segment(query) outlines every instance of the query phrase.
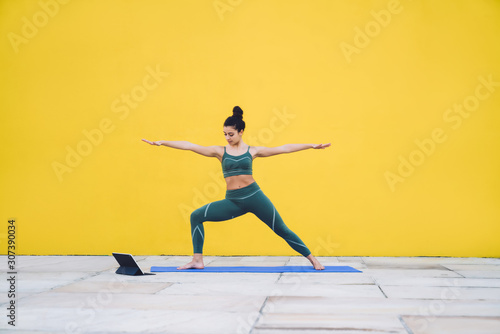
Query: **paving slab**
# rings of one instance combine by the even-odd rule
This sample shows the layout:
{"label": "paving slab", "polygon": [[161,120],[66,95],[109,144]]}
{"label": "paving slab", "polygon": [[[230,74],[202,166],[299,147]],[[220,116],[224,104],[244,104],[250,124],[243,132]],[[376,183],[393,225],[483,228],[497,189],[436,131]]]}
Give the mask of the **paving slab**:
{"label": "paving slab", "polygon": [[388,298],[399,298],[422,299],[428,299],[451,300],[459,299],[472,300],[500,300],[500,288],[465,287],[457,287],[453,286],[447,287],[432,287],[418,286],[414,287],[406,286],[381,286],[381,288]]}
{"label": "paving slab", "polygon": [[216,283],[225,282],[228,284],[241,284],[259,282],[276,282],[281,274],[279,273],[210,273],[185,271],[156,273],[156,275],[136,276],[116,275],[113,270],[112,272],[104,272],[96,276],[91,277],[87,280],[96,281],[106,281],[115,280],[139,282],[163,282],[186,283]]}
{"label": "paving slab", "polygon": [[363,331],[367,332],[384,330],[390,332],[396,332],[404,333],[405,329],[403,325],[397,316],[375,315],[356,315],[316,314],[312,313],[306,314],[299,314],[272,313],[268,314],[264,314],[254,327],[259,330],[264,329],[271,329],[288,330],[292,331],[304,329],[309,330],[340,330]]}
{"label": "paving slab", "polygon": [[363,284],[373,285],[375,284],[375,280],[369,276],[356,273],[294,273],[283,273],[279,278],[277,282],[279,284],[294,284],[298,285],[306,283],[309,284],[318,284],[341,285],[365,285]]}
{"label": "paving slab", "polygon": [[366,330],[340,329],[302,329],[298,330],[282,329],[254,329],[251,334],[332,334],[330,333],[339,334],[389,334],[406,334],[408,333],[405,329],[395,330],[380,330],[372,329]]}
{"label": "paving slab", "polygon": [[115,294],[119,293],[150,294],[154,294],[171,286],[175,283],[149,282],[148,283],[142,282],[127,282],[111,284],[108,282],[84,281],[74,282],[51,290],[56,293],[60,292],[71,293],[85,293],[83,292],[93,293],[106,292]]}
{"label": "paving slab", "polygon": [[380,314],[403,315],[416,315],[420,316],[429,315],[436,316],[440,315],[445,316],[500,316],[500,301],[490,300],[434,300],[383,298],[371,298],[357,297],[347,298],[325,297],[315,296],[317,297],[277,296],[267,298],[266,305],[269,312],[276,313],[309,313],[314,312],[320,314],[368,314],[375,315]]}
{"label": "paving slab", "polygon": [[446,278],[424,277],[390,277],[377,277],[376,282],[382,286],[424,286],[447,287],[453,286],[466,287],[483,287],[500,288],[500,279],[463,278]]}
{"label": "paving slab", "polygon": [[427,270],[432,269],[445,271],[450,269],[440,264],[430,263],[373,263],[369,263],[364,263],[364,267],[370,269],[402,269],[406,270],[413,269],[422,269]]}
{"label": "paving slab", "polygon": [[[19,272],[17,275],[17,288],[20,295],[29,295],[49,290],[72,283],[79,280],[92,277],[95,273],[77,272],[70,273],[70,272],[41,273],[33,272]],[[0,282],[0,291],[6,291],[8,284],[7,279],[2,279]]]}
{"label": "paving slab", "polygon": [[44,332],[51,333],[63,332],[70,333],[180,333],[234,334],[238,332],[238,327],[243,327],[246,319],[251,319],[252,313],[240,312],[200,311],[196,312],[160,309],[148,310],[135,310],[131,313],[125,309],[117,309],[81,310],[77,312],[71,309],[63,308],[45,308],[41,309],[33,309],[31,313],[22,314],[23,320],[16,330],[31,330],[39,332],[42,327]]}
{"label": "paving slab", "polygon": [[459,278],[464,276],[453,271],[445,269],[441,270],[433,269],[407,269],[403,268],[399,269],[391,268],[386,269],[384,268],[372,269],[368,268],[363,270],[363,273],[377,278],[382,277],[446,277],[451,278],[455,277]]}
{"label": "paving slab", "polygon": [[368,285],[364,284],[358,285],[324,285],[303,283],[301,284],[279,284],[279,290],[282,296],[320,296],[341,298],[349,297],[353,298],[357,297],[372,298],[384,298],[384,295],[376,285]]}
{"label": "paving slab", "polygon": [[343,257],[337,257],[337,260],[340,262],[351,262],[360,263],[364,263],[364,258],[362,257],[350,257],[347,256]]}
{"label": "paving slab", "polygon": [[500,279],[500,271],[496,270],[456,270],[455,272],[463,277],[468,278],[493,278]]}
{"label": "paving slab", "polygon": [[121,293],[112,293],[108,290],[103,290],[96,293],[86,293],[74,292],[70,293],[54,292],[47,292],[21,299],[18,304],[20,309],[41,308],[46,307],[82,309],[104,309],[108,308],[128,310],[135,310],[139,309],[150,310],[176,310],[199,311],[217,311],[248,312],[258,310],[260,306],[266,298],[265,296],[235,296],[225,295],[221,296],[203,295],[181,295],[130,293],[125,292]]}
{"label": "paving slab", "polygon": [[402,318],[408,327],[412,330],[413,334],[441,334],[445,333],[462,334],[496,334],[500,333],[500,317],[420,317],[411,317],[403,316]]}
{"label": "paving slab", "polygon": [[276,291],[280,291],[278,286],[273,283],[264,283],[256,282],[251,284],[247,284],[243,286],[238,284],[230,284],[223,282],[209,283],[189,283],[175,284],[157,293],[163,295],[192,295],[215,296],[222,296],[226,295],[235,296],[264,296],[273,295]]}
{"label": "paving slab", "polygon": [[388,264],[397,263],[420,264],[424,263],[429,264],[493,264],[500,264],[500,258],[480,258],[468,257],[464,258],[454,257],[362,257],[363,261],[368,264],[371,263],[383,263]]}
{"label": "paving slab", "polygon": [[451,270],[456,271],[500,271],[500,263],[498,264],[443,264],[443,266]]}
{"label": "paving slab", "polygon": [[[41,256],[18,256],[16,259],[16,267],[19,272],[97,272],[109,269],[118,265],[112,256],[108,256]],[[139,260],[143,257],[137,257],[136,260]]]}

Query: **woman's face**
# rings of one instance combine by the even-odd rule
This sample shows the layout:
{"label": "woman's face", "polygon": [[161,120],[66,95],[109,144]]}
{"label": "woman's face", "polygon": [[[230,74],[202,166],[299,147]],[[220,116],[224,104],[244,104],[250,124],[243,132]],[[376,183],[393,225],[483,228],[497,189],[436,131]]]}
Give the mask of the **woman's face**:
{"label": "woman's face", "polygon": [[226,141],[231,145],[235,145],[239,143],[243,134],[243,130],[242,129],[239,133],[233,126],[225,126],[223,127],[223,131]]}

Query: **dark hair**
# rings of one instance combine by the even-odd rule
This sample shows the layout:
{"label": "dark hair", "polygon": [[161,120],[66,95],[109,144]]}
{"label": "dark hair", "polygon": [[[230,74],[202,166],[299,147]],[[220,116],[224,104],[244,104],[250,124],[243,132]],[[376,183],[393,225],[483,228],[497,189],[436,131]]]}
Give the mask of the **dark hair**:
{"label": "dark hair", "polygon": [[233,109],[233,115],[227,118],[224,123],[224,126],[232,126],[239,132],[245,129],[245,123],[243,120],[243,111],[239,106],[235,106]]}

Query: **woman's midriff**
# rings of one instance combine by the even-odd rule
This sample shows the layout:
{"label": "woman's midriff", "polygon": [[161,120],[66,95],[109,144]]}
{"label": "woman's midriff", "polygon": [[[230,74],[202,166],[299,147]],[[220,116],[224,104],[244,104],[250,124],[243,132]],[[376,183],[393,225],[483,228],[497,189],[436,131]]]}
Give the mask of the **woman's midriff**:
{"label": "woman's midriff", "polygon": [[237,175],[233,176],[230,176],[225,178],[228,190],[232,190],[242,188],[247,186],[255,182],[255,181],[252,175]]}

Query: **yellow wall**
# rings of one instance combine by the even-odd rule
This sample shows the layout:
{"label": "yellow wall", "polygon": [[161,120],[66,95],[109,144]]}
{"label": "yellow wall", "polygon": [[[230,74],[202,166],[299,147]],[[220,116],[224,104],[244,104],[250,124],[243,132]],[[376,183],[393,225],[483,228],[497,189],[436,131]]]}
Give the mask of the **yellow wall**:
{"label": "yellow wall", "polygon": [[[192,250],[188,219],[190,211],[207,202],[223,198],[225,189],[218,161],[187,152],[149,146],[139,139],[186,140],[205,145],[225,145],[221,124],[236,104],[243,108],[247,122],[246,141],[252,145],[276,145],[305,142],[333,142],[332,148],[324,151],[307,151],[254,161],[255,178],[289,225],[309,246],[316,255],[417,256],[500,256],[500,2],[494,0],[432,1],[231,0],[119,1],[18,0],[0,2],[0,125],[1,151],[0,236],[5,247],[8,218],[17,219],[17,254],[110,254],[113,250],[138,254],[190,254]],[[290,255],[295,253],[251,214],[226,223],[206,223],[205,254],[234,255]]]}

